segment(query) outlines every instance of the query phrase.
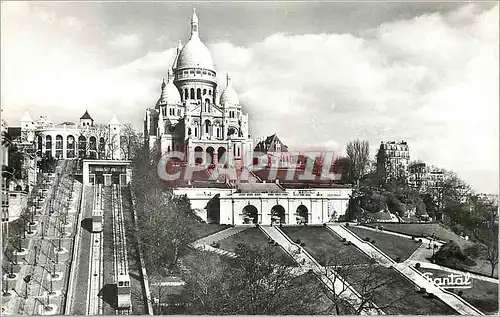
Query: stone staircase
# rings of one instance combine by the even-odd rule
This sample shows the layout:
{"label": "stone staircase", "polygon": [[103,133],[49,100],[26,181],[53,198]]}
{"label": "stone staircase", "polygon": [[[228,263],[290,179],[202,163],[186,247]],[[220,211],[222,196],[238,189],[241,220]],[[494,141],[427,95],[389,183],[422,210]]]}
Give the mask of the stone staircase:
{"label": "stone staircase", "polygon": [[341,237],[349,241],[380,264],[386,267],[392,267],[401,274],[411,281],[420,288],[424,288],[429,293],[431,293],[462,315],[484,315],[483,313],[457,295],[445,290],[424,278],[421,273],[406,263],[397,263],[389,257],[383,252],[372,244],[362,240],[359,237],[349,230],[341,225],[327,225],[327,227]]}
{"label": "stone staircase", "polygon": [[[338,294],[347,301],[354,304],[361,304],[361,295],[344,280],[332,270],[325,269],[304,249],[293,241],[277,227],[264,226],[260,226],[260,228],[267,236],[275,241],[284,248],[301,267],[306,270],[311,270],[316,274],[326,287],[336,294]],[[367,308],[362,310],[361,314],[366,315],[374,315],[385,314],[377,308]]]}

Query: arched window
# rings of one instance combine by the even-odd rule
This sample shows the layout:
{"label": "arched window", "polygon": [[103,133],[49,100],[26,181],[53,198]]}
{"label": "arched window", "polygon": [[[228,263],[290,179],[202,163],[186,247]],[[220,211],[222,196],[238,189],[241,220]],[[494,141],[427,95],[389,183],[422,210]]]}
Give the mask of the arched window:
{"label": "arched window", "polygon": [[201,94],[201,90],[199,87],[197,90],[197,99],[202,99]]}
{"label": "arched window", "polygon": [[218,139],[220,136],[220,132],[219,127],[216,128],[216,133]]}
{"label": "arched window", "polygon": [[198,130],[196,126],[194,129],[194,133],[195,137],[198,137]]}
{"label": "arched window", "polygon": [[181,116],[181,111],[179,108],[177,111],[177,116]]}
{"label": "arched window", "polygon": [[185,100],[189,99],[188,89],[187,88],[185,89],[184,90],[185,99],[184,97]]}
{"label": "arched window", "polygon": [[165,116],[166,116],[166,107],[162,107],[162,115]]}
{"label": "arched window", "polygon": [[206,89],[203,89],[203,95],[206,95],[207,91]]}
{"label": "arched window", "polygon": [[212,91],[210,89],[209,91],[209,95],[212,95]]}
{"label": "arched window", "polygon": [[194,88],[191,88],[190,91],[190,96],[191,98],[189,99],[195,99],[195,92]]}
{"label": "arched window", "polygon": [[207,135],[210,131],[210,121],[206,120],[205,123],[205,133],[207,133]]}

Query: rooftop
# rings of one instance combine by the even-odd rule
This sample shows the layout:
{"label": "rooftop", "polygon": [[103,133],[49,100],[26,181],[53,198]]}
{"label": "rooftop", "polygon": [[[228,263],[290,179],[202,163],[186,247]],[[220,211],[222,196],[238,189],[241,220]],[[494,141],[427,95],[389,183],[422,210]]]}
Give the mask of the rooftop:
{"label": "rooftop", "polygon": [[244,193],[280,193],[284,192],[282,188],[276,184],[274,183],[240,183],[237,187],[239,192]]}

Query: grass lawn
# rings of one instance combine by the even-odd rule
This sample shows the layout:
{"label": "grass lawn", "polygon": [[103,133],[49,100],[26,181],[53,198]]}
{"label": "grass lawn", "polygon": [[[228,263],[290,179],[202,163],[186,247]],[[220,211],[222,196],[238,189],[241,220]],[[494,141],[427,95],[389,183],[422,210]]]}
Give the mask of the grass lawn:
{"label": "grass lawn", "polygon": [[[267,237],[259,228],[251,227],[227,238],[223,239],[219,241],[221,249],[233,252],[238,244],[256,245],[264,247],[269,246]],[[276,257],[278,258],[280,262],[286,265],[295,266],[297,265],[281,246],[272,246]]]}
{"label": "grass lawn", "polygon": [[[448,289],[457,294],[460,290],[462,293],[461,297],[484,313],[488,314],[492,314],[498,312],[498,283],[491,282],[474,279],[472,281],[472,288],[464,289]],[[450,275],[450,272],[432,269],[424,268],[419,268],[419,271],[424,272],[429,272],[433,274],[432,278],[439,277],[445,277]]]}
{"label": "grass lawn", "polygon": [[357,236],[363,240],[367,237],[371,240],[375,240],[374,246],[376,246],[385,253],[391,258],[395,260],[399,258],[403,261],[409,258],[419,247],[422,244],[408,238],[401,237],[382,232],[377,232],[359,227],[354,226],[346,227],[346,228],[357,235]]}
{"label": "grass lawn", "polygon": [[374,223],[372,224],[367,224],[367,226],[374,227],[381,225],[384,230],[392,231],[405,234],[422,237],[428,237],[433,235],[431,234],[435,234],[436,238],[441,240],[446,241],[452,240],[462,247],[465,245],[470,244],[455,233],[452,230],[448,229],[437,223],[417,223],[419,224],[411,223],[406,224],[404,223]]}
{"label": "grass lawn", "polygon": [[280,229],[294,241],[301,240],[301,242],[305,243],[305,249],[322,265],[327,265],[327,257],[333,255],[336,259],[331,259],[334,261],[337,259],[347,259],[352,263],[364,264],[369,263],[370,258],[360,251],[353,245],[345,245],[338,236],[325,227],[311,226],[303,226],[291,227],[287,226]]}
{"label": "grass lawn", "polygon": [[[379,288],[373,289],[374,294],[373,299],[376,305],[380,307],[390,305],[382,310],[387,314],[394,315],[443,315],[458,314],[453,309],[437,298],[430,298],[426,297],[422,294],[416,292],[414,284],[396,271],[393,269],[376,266],[369,272],[360,270],[352,272],[355,273],[344,278],[357,290],[361,292],[363,289],[362,285],[367,281],[371,281],[378,284],[386,280],[386,284]],[[368,286],[367,291],[374,286]]]}
{"label": "grass lawn", "polygon": [[197,223],[192,226],[193,232],[194,230],[196,240],[209,236],[217,232],[221,231],[230,227],[229,225],[210,224],[206,223]]}

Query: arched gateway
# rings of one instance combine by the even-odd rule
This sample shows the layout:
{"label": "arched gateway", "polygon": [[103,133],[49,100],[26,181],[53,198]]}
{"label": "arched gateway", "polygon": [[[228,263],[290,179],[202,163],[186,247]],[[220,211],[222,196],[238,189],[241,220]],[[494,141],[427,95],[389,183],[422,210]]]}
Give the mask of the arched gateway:
{"label": "arched gateway", "polygon": [[276,205],[272,207],[271,212],[271,223],[274,224],[285,224],[286,222],[286,212],[284,207],[280,205]]}
{"label": "arched gateway", "polygon": [[252,205],[248,205],[244,207],[243,210],[242,214],[243,224],[253,224],[251,223],[257,224],[259,219],[258,218],[258,211],[256,207]]}

